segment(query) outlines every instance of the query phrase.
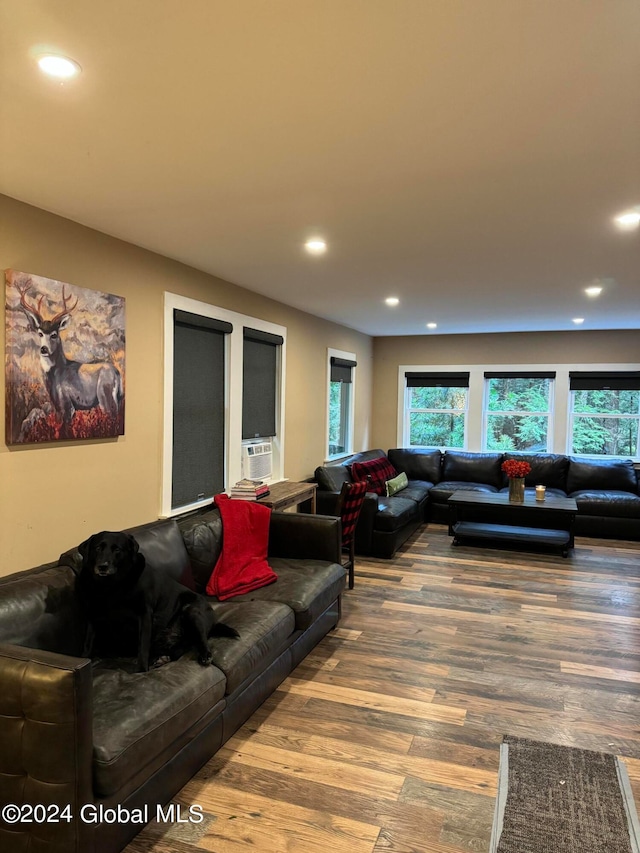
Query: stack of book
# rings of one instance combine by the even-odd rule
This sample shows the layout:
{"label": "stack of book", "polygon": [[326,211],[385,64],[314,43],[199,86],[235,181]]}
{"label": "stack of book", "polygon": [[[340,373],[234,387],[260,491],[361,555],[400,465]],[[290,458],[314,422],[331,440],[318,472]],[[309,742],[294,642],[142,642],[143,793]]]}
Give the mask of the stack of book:
{"label": "stack of book", "polygon": [[269,486],[262,481],[256,480],[244,479],[239,481],[231,488],[230,495],[231,499],[255,500],[269,494]]}

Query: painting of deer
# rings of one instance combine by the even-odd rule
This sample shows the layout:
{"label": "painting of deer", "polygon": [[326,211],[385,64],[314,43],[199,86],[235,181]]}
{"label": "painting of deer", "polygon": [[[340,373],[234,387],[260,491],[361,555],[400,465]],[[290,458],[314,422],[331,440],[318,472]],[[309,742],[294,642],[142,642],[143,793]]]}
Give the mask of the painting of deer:
{"label": "painting of deer", "polygon": [[6,272],[7,298],[7,444],[82,438],[102,438],[123,434],[124,416],[124,298],[69,285],[48,279],[10,270]]}

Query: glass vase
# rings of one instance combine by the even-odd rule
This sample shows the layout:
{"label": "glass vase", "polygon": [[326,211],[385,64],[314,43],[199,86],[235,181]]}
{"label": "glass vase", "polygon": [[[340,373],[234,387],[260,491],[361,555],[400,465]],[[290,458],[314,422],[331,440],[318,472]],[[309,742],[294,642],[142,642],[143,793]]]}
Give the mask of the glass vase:
{"label": "glass vase", "polygon": [[509,501],[514,502],[524,502],[525,494],[525,477],[511,477],[509,480]]}

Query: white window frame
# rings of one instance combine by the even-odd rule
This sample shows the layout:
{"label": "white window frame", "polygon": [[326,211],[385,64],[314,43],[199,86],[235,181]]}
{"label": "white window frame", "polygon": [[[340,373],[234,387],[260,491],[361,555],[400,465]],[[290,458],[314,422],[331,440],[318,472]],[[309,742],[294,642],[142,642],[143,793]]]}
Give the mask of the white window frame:
{"label": "white window frame", "polygon": [[[465,409],[455,409],[415,408],[410,406],[411,389],[406,384],[405,378],[405,408],[406,416],[405,418],[404,447],[420,448],[423,445],[410,445],[411,414],[449,414],[457,416],[463,415],[464,424],[464,441],[462,447],[457,447],[446,445],[439,446],[441,450],[465,450],[467,445],[468,429],[469,393],[469,388],[466,386]],[[442,371],[445,373],[450,371]]]}
{"label": "white window frame", "polygon": [[355,393],[357,378],[357,366],[351,368],[351,378],[350,389],[347,416],[348,420],[346,430],[346,449],[337,454],[329,454],[330,412],[331,366],[331,357],[357,362],[356,353],[328,348],[327,353],[326,413],[325,454],[325,463],[347,457],[353,453],[355,424]]}
{"label": "white window frame", "polygon": [[[567,443],[567,452],[573,455],[573,428],[575,419],[588,418],[593,418],[627,420],[634,420],[638,422],[638,438],[636,448],[636,454],[630,458],[636,459],[640,458],[640,411],[635,414],[578,413],[574,412],[575,393],[581,393],[569,390],[569,411]],[[597,459],[625,459],[630,457],[627,455],[585,454],[581,453],[581,457]]]}
{"label": "white window frame", "polygon": [[164,401],[161,517],[172,517],[209,505],[212,498],[194,502],[186,506],[171,508],[173,455],[173,373],[174,351],[174,311],[179,310],[213,319],[229,322],[233,325],[233,331],[225,337],[225,489],[229,489],[231,485],[242,478],[242,446],[253,442],[242,438],[243,356],[245,326],[281,336],[284,340],[279,353],[278,363],[280,370],[276,401],[277,435],[272,438],[273,460],[271,483],[284,479],[286,342],[287,331],[286,327],[200,301],[169,292],[164,293]]}
{"label": "white window frame", "polygon": [[[549,410],[545,412],[517,411],[489,411],[488,407],[489,401],[489,383],[491,380],[483,376],[484,381],[483,404],[482,446],[483,452],[498,452],[496,451],[490,451],[487,446],[488,442],[488,416],[532,417],[547,417],[548,421],[546,445],[546,450],[537,452],[550,452],[549,448],[552,444],[554,417],[554,407],[556,378],[550,378],[549,395]],[[518,378],[518,370],[521,369],[523,374],[527,372],[524,368],[519,367],[508,371],[513,373],[513,378]],[[515,452],[527,452],[525,451],[512,451]]]}
{"label": "white window frame", "polygon": [[[522,372],[537,371],[555,371],[553,420],[550,429],[549,452],[566,455],[570,455],[571,442],[569,373],[574,371],[615,372],[640,370],[640,363],[578,363],[556,364],[543,363],[507,364],[455,364],[449,365],[419,364],[402,364],[398,366],[397,424],[396,433],[398,447],[408,447],[408,427],[406,415],[406,372],[469,372],[468,414],[465,432],[466,436],[466,451],[481,452],[484,440],[483,429],[484,395],[485,391],[484,373],[488,371]],[[636,463],[640,462],[640,456],[633,458]],[[593,458],[614,458],[598,456]]]}

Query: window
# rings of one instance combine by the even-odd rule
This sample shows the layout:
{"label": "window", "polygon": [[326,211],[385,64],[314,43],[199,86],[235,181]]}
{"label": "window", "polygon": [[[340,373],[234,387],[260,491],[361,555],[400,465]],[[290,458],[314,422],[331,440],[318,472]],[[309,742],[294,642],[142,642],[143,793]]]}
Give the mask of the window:
{"label": "window", "polygon": [[573,372],[569,373],[571,415],[570,420],[570,452],[584,455],[636,457],[640,455],[638,440],[640,417],[640,372],[622,371],[618,372]]}
{"label": "window", "polygon": [[405,376],[406,380],[405,427],[405,440],[409,446],[423,446],[461,449],[466,446],[469,376],[469,372],[455,373],[406,372]]}
{"label": "window", "polygon": [[271,334],[263,331],[245,327],[243,331],[243,398],[242,439],[271,438],[277,434],[277,407],[280,349],[284,340],[282,336]]}
{"label": "window", "polygon": [[270,439],[272,480],[281,480],[284,475],[284,406],[286,363],[286,327],[171,293],[165,293],[164,326],[164,423],[161,515],[167,517],[209,505],[213,497],[243,477],[243,444],[258,437]]}
{"label": "window", "polygon": [[173,417],[173,454],[171,500],[171,508],[186,506],[212,497],[224,488],[225,446],[225,338],[233,329],[232,324],[178,310],[174,310]]}
{"label": "window", "polygon": [[514,451],[547,452],[549,448],[552,394],[555,372],[485,372],[484,449],[490,451]]}
{"label": "window", "polygon": [[352,452],[353,444],[353,420],[355,373],[356,363],[354,354],[341,352],[329,349],[328,422],[328,459],[346,455]]}

